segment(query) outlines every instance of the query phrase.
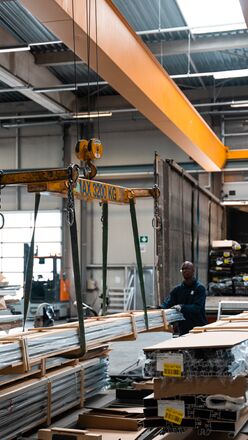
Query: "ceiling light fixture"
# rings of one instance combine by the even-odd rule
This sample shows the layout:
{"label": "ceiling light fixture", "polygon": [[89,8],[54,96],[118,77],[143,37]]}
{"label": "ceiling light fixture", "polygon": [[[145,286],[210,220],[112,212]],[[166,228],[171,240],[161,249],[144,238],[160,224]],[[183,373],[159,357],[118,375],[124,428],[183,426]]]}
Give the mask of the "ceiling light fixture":
{"label": "ceiling light fixture", "polygon": [[195,73],[179,74],[169,76],[173,79],[188,78],[201,77],[213,76],[214,72],[199,72]]}
{"label": "ceiling light fixture", "polygon": [[214,79],[224,79],[233,78],[244,77],[248,77],[248,69],[242,69],[238,70],[234,70],[220,71],[213,72],[213,71],[209,72],[205,72],[189,73],[182,74],[168,75],[173,79],[194,78],[201,77],[214,77]]}
{"label": "ceiling light fixture", "polygon": [[72,117],[76,119],[86,119],[102,117],[110,117],[112,116],[112,112],[101,111],[99,112],[93,112],[87,113],[89,112],[73,114]]}
{"label": "ceiling light fixture", "polygon": [[191,33],[203,33],[227,31],[241,29],[246,29],[246,24],[239,0],[208,0],[206,3],[198,0],[176,0],[179,6],[186,22],[191,29]]}
{"label": "ceiling light fixture", "polygon": [[243,100],[245,101],[234,101],[231,105],[231,107],[237,108],[240,107],[248,107],[248,100]]}
{"label": "ceiling light fixture", "polygon": [[64,42],[61,40],[54,40],[52,41],[39,42],[35,43],[29,43],[29,45],[30,47],[35,46],[47,45],[51,45],[60,44]]}
{"label": "ceiling light fixture", "polygon": [[68,85],[64,84],[66,85],[53,86],[49,87],[33,88],[33,91],[37,93],[52,93],[62,91],[74,91],[78,89],[78,86],[76,85]]}
{"label": "ceiling light fixture", "polygon": [[0,93],[5,93],[16,92],[20,92],[24,90],[31,90],[31,88],[27,86],[18,86],[16,87],[0,88]]}
{"label": "ceiling light fixture", "polygon": [[237,200],[239,201],[233,200],[226,200],[222,202],[222,205],[229,206],[233,206],[238,205],[243,206],[248,205],[248,201],[244,200],[243,201]]}
{"label": "ceiling light fixture", "polygon": [[244,77],[248,77],[248,69],[240,69],[238,70],[229,70],[225,71],[213,72],[213,75],[214,79],[222,79],[233,78]]}
{"label": "ceiling light fixture", "polygon": [[26,45],[26,46],[4,47],[0,48],[0,53],[6,53],[15,52],[30,51],[30,49],[29,45]]}
{"label": "ceiling light fixture", "polygon": [[35,126],[41,126],[54,125],[59,124],[59,121],[42,121],[38,122],[14,123],[4,123],[0,126],[3,128],[9,129],[13,128],[17,128]]}

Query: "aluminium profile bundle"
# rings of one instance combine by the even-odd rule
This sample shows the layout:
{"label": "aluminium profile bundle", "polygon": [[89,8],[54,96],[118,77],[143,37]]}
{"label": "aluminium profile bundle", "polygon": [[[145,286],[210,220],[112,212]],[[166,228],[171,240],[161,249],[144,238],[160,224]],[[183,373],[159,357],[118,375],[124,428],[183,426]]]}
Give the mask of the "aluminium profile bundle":
{"label": "aluminium profile bundle", "polygon": [[[24,355],[24,347],[28,363],[31,363],[40,358],[59,354],[79,349],[78,324],[72,325],[65,324],[55,327],[43,328],[38,331],[33,330],[10,337],[3,336],[0,340],[0,371],[8,367],[12,367],[23,363]],[[132,337],[136,338],[136,332],[142,332],[146,330],[144,316],[143,312],[134,312],[130,314],[124,314],[95,318],[90,318],[85,321],[85,335],[87,348],[106,342],[124,337]],[[148,311],[149,328],[152,329],[156,328],[165,329],[165,321],[162,309],[157,311]],[[26,366],[27,371],[31,366]]]}
{"label": "aluminium profile bundle", "polygon": [[[248,375],[248,340],[229,348],[217,348],[219,349],[209,348],[187,349],[167,352],[172,355],[181,354],[183,361],[183,375],[187,377],[208,377],[219,376],[217,377],[229,376],[234,377],[238,375]],[[153,352],[151,351],[146,351],[145,372],[146,377],[157,377],[162,376],[162,372],[157,370],[157,362],[158,356],[164,353],[161,351],[157,350]]]}
{"label": "aluminium profile bundle", "polygon": [[[0,391],[0,426],[1,440],[11,440],[16,436],[33,428],[43,423],[50,424],[52,418],[76,406],[82,406],[85,399],[95,394],[103,388],[108,387],[108,377],[107,373],[108,361],[106,357],[101,357],[80,363],[73,367],[66,367],[54,372],[48,374],[40,379],[33,379],[25,381],[14,386],[8,386]],[[95,377],[94,383],[91,382],[94,375]]]}

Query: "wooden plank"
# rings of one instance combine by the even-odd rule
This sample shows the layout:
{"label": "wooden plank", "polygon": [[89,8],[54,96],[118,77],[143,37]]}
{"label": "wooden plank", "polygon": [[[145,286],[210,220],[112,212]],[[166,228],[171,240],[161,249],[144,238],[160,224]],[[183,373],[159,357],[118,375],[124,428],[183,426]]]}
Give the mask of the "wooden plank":
{"label": "wooden plank", "polygon": [[52,440],[59,437],[54,437],[59,435],[61,440],[63,439],[66,440],[66,439],[71,440],[102,440],[102,438],[101,434],[90,434],[88,430],[82,430],[65,428],[61,428],[57,427],[59,428],[45,429],[40,429],[38,432],[38,439],[41,440]]}

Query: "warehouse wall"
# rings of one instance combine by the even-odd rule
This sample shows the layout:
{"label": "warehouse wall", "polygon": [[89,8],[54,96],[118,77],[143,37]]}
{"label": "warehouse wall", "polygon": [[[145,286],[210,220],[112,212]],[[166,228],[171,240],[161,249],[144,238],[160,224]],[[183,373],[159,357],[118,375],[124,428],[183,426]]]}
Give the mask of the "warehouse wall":
{"label": "warehouse wall", "polygon": [[[183,161],[189,161],[189,157],[176,145],[167,137],[158,130],[141,115],[130,113],[124,113],[120,114],[115,114],[110,118],[102,118],[100,121],[100,131],[101,137],[104,147],[104,153],[103,158],[99,161],[99,165],[102,166],[133,164],[142,164],[153,163],[155,150],[163,158],[171,158],[178,162]],[[98,128],[95,126],[96,134]]]}
{"label": "warehouse wall", "polygon": [[[36,168],[53,167],[59,167],[63,166],[63,128],[59,126],[55,125],[54,126],[26,127],[15,129],[0,129],[1,158],[0,165],[0,169]],[[7,187],[2,192],[2,210],[11,210],[22,209],[26,210],[33,209],[34,201],[34,195],[27,193],[26,188],[17,189],[16,187]],[[61,207],[61,199],[54,197],[42,197],[41,204],[41,209],[57,209]]]}
{"label": "warehouse wall", "polygon": [[[178,162],[188,161],[189,157],[141,116],[130,114],[115,114],[113,118],[100,119],[100,137],[105,147],[103,158],[98,161],[96,165],[103,166],[134,164],[153,164],[155,149],[162,159],[171,158]],[[23,168],[62,167],[64,162],[64,134],[63,127],[55,126],[29,127],[17,129],[0,129],[1,155],[1,169]],[[109,206],[109,264],[132,265],[136,262],[130,218],[129,208],[125,206]],[[96,201],[87,206],[87,243],[82,243],[82,254],[87,248],[87,264],[101,265],[101,209]],[[152,224],[153,210],[153,201],[150,199],[137,201],[137,211],[139,230],[139,235],[148,235],[148,243],[142,247],[143,264],[152,268],[154,261],[154,241]],[[2,204],[3,208],[9,210],[17,210],[18,202],[18,190],[20,193],[20,209],[33,209],[34,196],[27,194],[24,188],[20,190],[8,187],[3,191]],[[185,186],[184,191],[185,210],[184,215],[187,229],[185,239],[189,247],[191,238],[191,232],[189,228],[191,199],[189,190]],[[61,207],[61,199],[54,197],[42,197],[41,209],[56,209]],[[180,212],[177,198],[175,197],[173,211],[175,215],[175,235],[181,224]],[[125,181],[117,183],[127,186],[153,186],[153,181]],[[74,124],[71,129],[70,137],[72,151],[75,143],[77,128]],[[124,276],[122,271],[120,276],[111,275],[113,283],[122,284]],[[182,258],[175,247],[174,265],[181,264]],[[207,220],[202,215],[202,228]],[[94,135],[98,135],[96,127]],[[98,271],[99,281],[101,276]],[[177,195],[179,196],[181,186]],[[86,227],[83,223],[82,228]]]}
{"label": "warehouse wall", "polygon": [[160,290],[158,294],[160,301],[167,296],[172,287],[179,283],[181,279],[181,275],[179,270],[184,260],[194,261],[196,268],[196,273],[201,281],[206,285],[208,280],[208,264],[209,246],[212,240],[217,239],[221,239],[223,235],[223,208],[197,185],[199,184],[191,178],[188,178],[186,173],[179,167],[175,164],[158,160],[159,178],[159,186],[161,190],[161,196],[159,199],[159,209],[162,222],[162,227],[157,234],[158,252],[159,258],[158,262],[159,274],[158,272]]}

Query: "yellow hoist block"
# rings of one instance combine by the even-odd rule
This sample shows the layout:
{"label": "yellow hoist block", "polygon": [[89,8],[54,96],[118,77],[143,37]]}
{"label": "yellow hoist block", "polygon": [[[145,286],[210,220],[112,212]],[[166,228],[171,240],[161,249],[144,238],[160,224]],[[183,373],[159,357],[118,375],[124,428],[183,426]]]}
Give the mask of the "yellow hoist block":
{"label": "yellow hoist block", "polygon": [[89,161],[101,158],[103,153],[103,148],[102,144],[100,140],[95,138],[93,138],[89,140],[89,141],[85,139],[79,140],[76,145],[75,152],[77,158],[82,161]]}

